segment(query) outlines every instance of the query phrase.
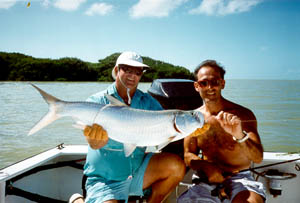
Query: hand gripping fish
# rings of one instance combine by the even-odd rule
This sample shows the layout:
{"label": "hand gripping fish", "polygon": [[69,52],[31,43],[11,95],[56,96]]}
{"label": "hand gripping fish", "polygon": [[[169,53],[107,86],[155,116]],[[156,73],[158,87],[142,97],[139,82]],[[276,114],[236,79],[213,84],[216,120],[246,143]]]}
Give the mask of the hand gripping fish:
{"label": "hand gripping fish", "polygon": [[94,123],[101,125],[107,132],[110,139],[123,143],[125,156],[129,156],[134,151],[136,147],[155,147],[158,151],[171,142],[179,140],[191,134],[196,130],[200,131],[204,124],[204,116],[198,111],[167,110],[155,111],[136,109],[130,107],[109,95],[105,95],[111,103],[109,104],[103,104],[81,101],[83,102],[73,102],[63,101],[45,92],[36,86],[31,84],[35,88],[36,88],[43,97],[49,106],[49,110],[47,114],[29,131],[28,135],[32,135],[54,121],[62,117],[71,117],[78,123],[91,126]]}

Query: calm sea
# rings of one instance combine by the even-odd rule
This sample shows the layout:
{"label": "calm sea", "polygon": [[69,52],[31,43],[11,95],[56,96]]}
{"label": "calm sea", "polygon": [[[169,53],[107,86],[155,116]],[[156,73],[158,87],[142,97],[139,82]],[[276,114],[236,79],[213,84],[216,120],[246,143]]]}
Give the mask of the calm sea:
{"label": "calm sea", "polygon": [[[64,118],[53,123],[37,133],[31,136],[26,135],[31,128],[48,110],[47,105],[37,91],[27,82],[0,82],[0,168],[1,168],[55,146],[61,143],[70,144],[87,144],[81,131],[72,127],[73,121],[67,118]],[[225,89],[222,94],[227,98],[235,102],[250,108],[256,115],[258,122],[258,128],[265,151],[296,152],[300,152],[300,81],[266,80],[227,80]],[[38,86],[49,93],[63,100],[84,100],[90,95],[106,88],[111,83],[83,82],[33,82]],[[139,88],[145,91],[150,87],[150,83],[140,83]]]}

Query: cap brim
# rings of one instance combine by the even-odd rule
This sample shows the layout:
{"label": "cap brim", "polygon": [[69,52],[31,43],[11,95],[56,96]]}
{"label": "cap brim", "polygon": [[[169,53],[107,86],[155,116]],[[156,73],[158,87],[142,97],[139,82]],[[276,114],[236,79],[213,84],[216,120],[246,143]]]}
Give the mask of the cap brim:
{"label": "cap brim", "polygon": [[130,66],[139,67],[149,68],[149,66],[147,65],[134,60],[124,60],[120,63],[116,64],[117,65],[122,64]]}

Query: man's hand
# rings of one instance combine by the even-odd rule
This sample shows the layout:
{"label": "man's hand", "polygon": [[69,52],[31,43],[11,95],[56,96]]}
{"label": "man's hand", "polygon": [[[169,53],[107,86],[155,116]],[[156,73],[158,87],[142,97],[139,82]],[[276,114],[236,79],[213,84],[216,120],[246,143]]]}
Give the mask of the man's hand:
{"label": "man's hand", "polygon": [[92,149],[98,149],[106,145],[108,141],[108,136],[106,131],[101,126],[97,124],[93,124],[92,126],[87,126],[84,130],[84,135],[86,138],[88,142]]}
{"label": "man's hand", "polygon": [[220,111],[216,117],[216,118],[219,122],[221,126],[225,131],[233,136],[237,139],[239,139],[243,138],[244,134],[243,135],[241,121],[239,117],[233,114],[221,111]]}
{"label": "man's hand", "polygon": [[207,177],[209,182],[212,183],[222,183],[225,179],[223,175],[222,174],[222,170],[219,168],[213,163],[209,162],[205,160],[197,160],[195,159],[191,161],[191,163],[190,168],[197,171],[201,171],[204,172]]}
{"label": "man's hand", "polygon": [[211,167],[210,169],[206,171],[207,177],[208,177],[208,181],[211,183],[222,183],[225,179],[221,172],[221,170],[215,167]]}
{"label": "man's hand", "polygon": [[203,128],[197,128],[194,132],[189,135],[192,137],[197,137],[203,134],[209,130],[210,126],[210,124],[206,123],[201,127]]}

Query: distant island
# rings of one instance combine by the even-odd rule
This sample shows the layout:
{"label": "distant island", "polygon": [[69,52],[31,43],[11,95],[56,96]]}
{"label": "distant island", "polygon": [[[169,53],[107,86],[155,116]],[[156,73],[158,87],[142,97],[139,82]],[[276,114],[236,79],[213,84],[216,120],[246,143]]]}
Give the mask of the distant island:
{"label": "distant island", "polygon": [[[111,72],[116,60],[120,53],[115,53],[103,59],[99,59],[98,63],[85,62],[79,59],[66,57],[58,59],[50,59],[36,58],[19,53],[14,53],[0,52],[0,81],[103,81],[108,82],[112,81]],[[172,78],[193,79],[193,74],[187,69],[181,66],[177,66],[147,57],[143,57],[144,63],[152,67],[144,75],[141,80],[143,82],[150,82],[155,79],[160,78]]]}

